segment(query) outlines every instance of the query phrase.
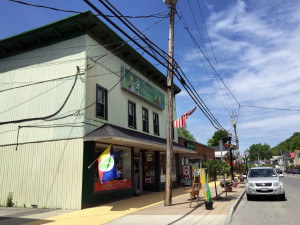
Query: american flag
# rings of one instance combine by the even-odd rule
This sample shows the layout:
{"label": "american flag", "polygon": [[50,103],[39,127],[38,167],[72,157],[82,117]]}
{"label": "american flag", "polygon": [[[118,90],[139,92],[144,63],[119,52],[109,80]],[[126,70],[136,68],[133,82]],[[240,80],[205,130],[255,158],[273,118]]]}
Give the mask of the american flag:
{"label": "american flag", "polygon": [[194,108],[187,112],[176,120],[176,121],[173,122],[173,127],[186,127],[186,120],[196,109],[196,105]]}

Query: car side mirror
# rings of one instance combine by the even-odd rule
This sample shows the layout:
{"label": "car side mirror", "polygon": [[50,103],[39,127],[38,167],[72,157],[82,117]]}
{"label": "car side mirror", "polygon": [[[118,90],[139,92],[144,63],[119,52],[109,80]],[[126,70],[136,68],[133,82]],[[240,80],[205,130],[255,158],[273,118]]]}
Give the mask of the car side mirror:
{"label": "car side mirror", "polygon": [[242,175],[243,178],[247,178],[247,176],[246,175]]}
{"label": "car side mirror", "polygon": [[281,178],[285,176],[283,174],[279,174],[279,178]]}

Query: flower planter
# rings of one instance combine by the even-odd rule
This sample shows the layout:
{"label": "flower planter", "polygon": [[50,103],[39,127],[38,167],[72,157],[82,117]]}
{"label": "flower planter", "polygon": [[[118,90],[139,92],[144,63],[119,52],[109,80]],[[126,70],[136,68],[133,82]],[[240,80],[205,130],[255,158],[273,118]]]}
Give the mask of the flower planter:
{"label": "flower planter", "polygon": [[230,186],[226,184],[225,189],[226,187],[226,192],[232,192],[232,186]]}
{"label": "flower planter", "polygon": [[213,203],[212,201],[209,202],[205,201],[205,204],[206,210],[212,210],[213,208],[212,209]]}

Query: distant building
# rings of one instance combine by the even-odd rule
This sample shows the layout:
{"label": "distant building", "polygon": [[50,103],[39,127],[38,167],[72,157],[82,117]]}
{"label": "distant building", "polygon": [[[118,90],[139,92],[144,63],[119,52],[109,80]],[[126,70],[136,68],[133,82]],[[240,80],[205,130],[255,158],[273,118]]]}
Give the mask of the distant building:
{"label": "distant building", "polygon": [[286,166],[292,166],[294,162],[294,154],[292,154],[289,152],[284,152],[283,155],[283,165]]}
{"label": "distant building", "polygon": [[182,146],[186,147],[196,152],[196,154],[191,154],[187,153],[179,154],[179,161],[181,162],[180,171],[180,175],[184,174],[183,173],[182,166],[188,165],[193,167],[196,168],[202,168],[202,163],[207,160],[213,159],[215,158],[215,154],[214,149],[198,142],[187,139],[179,136],[178,139],[178,144]]}
{"label": "distant building", "polygon": [[300,150],[295,150],[294,153],[294,165],[296,166],[300,166]]}

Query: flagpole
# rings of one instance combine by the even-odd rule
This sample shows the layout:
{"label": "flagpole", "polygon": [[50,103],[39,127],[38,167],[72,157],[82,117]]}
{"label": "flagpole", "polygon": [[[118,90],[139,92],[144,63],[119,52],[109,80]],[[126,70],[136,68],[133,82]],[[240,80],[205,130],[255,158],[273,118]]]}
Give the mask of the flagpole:
{"label": "flagpole", "polygon": [[97,159],[89,166],[88,167],[89,170],[93,164],[97,161],[99,157],[97,157]]}
{"label": "flagpole", "polygon": [[[101,155],[100,153],[100,156],[98,156],[96,160],[91,163],[88,167],[89,170],[95,162],[96,162]],[[113,146],[111,145],[110,145],[111,147]]]}

